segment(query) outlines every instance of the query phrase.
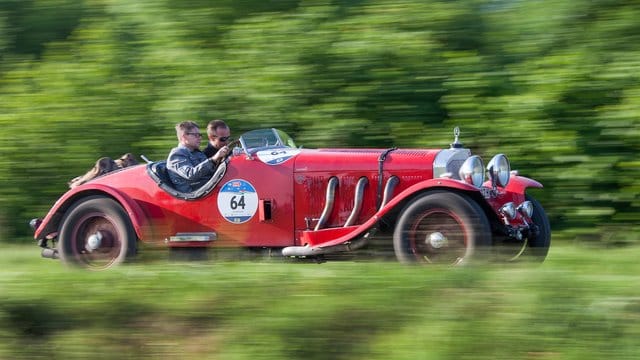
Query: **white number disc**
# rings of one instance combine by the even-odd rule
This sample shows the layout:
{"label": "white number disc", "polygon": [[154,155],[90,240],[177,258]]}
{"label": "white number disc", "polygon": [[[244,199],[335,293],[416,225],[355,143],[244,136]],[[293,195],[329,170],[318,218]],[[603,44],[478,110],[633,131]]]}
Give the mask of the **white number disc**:
{"label": "white number disc", "polygon": [[240,179],[235,179],[229,181],[222,186],[218,196],[217,202],[219,211],[224,218],[231,223],[240,224],[249,221],[256,213],[258,206],[258,196],[254,187],[247,181]]}

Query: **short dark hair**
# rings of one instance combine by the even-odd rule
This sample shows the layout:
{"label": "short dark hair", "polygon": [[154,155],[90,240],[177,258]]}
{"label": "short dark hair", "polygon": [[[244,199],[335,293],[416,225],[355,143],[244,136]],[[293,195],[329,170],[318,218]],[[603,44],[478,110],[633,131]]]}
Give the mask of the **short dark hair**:
{"label": "short dark hair", "polygon": [[175,128],[176,130],[176,134],[179,140],[181,139],[181,135],[182,135],[194,129],[195,128],[199,128],[199,126],[194,121],[186,120],[188,121],[183,121],[177,124],[176,124]]}
{"label": "short dark hair", "polygon": [[207,126],[207,132],[209,136],[213,136],[217,134],[217,129],[220,128],[228,128],[227,124],[222,120],[218,119],[209,122]]}

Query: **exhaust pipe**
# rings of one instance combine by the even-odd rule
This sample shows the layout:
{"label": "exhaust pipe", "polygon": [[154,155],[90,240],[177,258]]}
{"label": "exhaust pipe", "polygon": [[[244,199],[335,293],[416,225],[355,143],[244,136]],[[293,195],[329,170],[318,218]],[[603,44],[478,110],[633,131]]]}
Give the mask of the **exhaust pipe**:
{"label": "exhaust pipe", "polygon": [[364,196],[364,190],[368,182],[367,177],[361,177],[357,183],[355,191],[354,204],[352,211],[350,215],[343,226],[345,227],[351,226],[354,223],[358,216],[360,212]]}
{"label": "exhaust pipe", "polygon": [[59,259],[58,253],[57,249],[48,248],[47,246],[47,248],[43,248],[41,255],[43,258],[58,259]]}
{"label": "exhaust pipe", "polygon": [[314,229],[314,231],[318,231],[319,229],[323,228],[331,213],[334,204],[335,194],[336,187],[338,186],[338,180],[335,176],[330,178],[327,187],[326,193],[325,206],[319,220]]}
{"label": "exhaust pipe", "polygon": [[350,242],[327,247],[312,247],[308,244],[304,246],[293,246],[282,248],[282,255],[286,257],[307,257],[342,252],[350,252],[361,248],[368,243],[368,240],[371,234],[369,232],[360,238]]}

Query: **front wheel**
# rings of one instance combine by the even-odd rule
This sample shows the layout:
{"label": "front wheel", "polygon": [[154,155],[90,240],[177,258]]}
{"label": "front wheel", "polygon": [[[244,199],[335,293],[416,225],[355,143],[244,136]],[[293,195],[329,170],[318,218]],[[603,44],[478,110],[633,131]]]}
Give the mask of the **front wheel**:
{"label": "front wheel", "polygon": [[551,232],[549,220],[543,207],[537,200],[529,195],[526,195],[526,200],[530,201],[533,205],[533,213],[531,219],[533,223],[537,226],[537,232],[529,236],[527,243],[528,246],[524,253],[524,255],[534,261],[541,262],[546,258],[550,246],[551,238]]}
{"label": "front wheel", "polygon": [[459,265],[470,261],[472,257],[477,257],[480,251],[486,251],[492,241],[490,226],[485,214],[477,203],[463,195],[445,192],[438,192],[425,195],[413,201],[405,207],[401,214],[394,231],[393,241],[395,254],[399,261],[407,263],[420,262]]}
{"label": "front wheel", "polygon": [[105,269],[122,263],[129,257],[134,255],[136,250],[136,235],[126,212],[117,202],[112,199],[100,196],[92,196],[78,202],[69,209],[64,218],[60,229],[58,250],[60,258],[66,264],[97,270]]}

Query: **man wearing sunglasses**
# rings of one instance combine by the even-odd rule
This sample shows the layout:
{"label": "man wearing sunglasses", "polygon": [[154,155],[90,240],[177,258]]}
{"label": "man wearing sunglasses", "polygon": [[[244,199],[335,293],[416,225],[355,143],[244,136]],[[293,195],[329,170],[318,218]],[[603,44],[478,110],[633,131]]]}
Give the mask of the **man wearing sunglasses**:
{"label": "man wearing sunglasses", "polygon": [[227,125],[223,120],[213,120],[208,123],[207,130],[208,144],[203,151],[207,157],[211,157],[215,155],[218,151],[227,145],[230,139],[231,134],[230,129]]}
{"label": "man wearing sunglasses", "polygon": [[167,168],[169,176],[176,190],[187,193],[197,190],[209,180],[214,173],[218,163],[228,154],[229,149],[225,146],[221,147],[214,155],[207,157],[199,148],[202,137],[197,124],[192,121],[184,121],[176,125],[176,133],[179,141],[178,146],[172,149],[167,160]]}

